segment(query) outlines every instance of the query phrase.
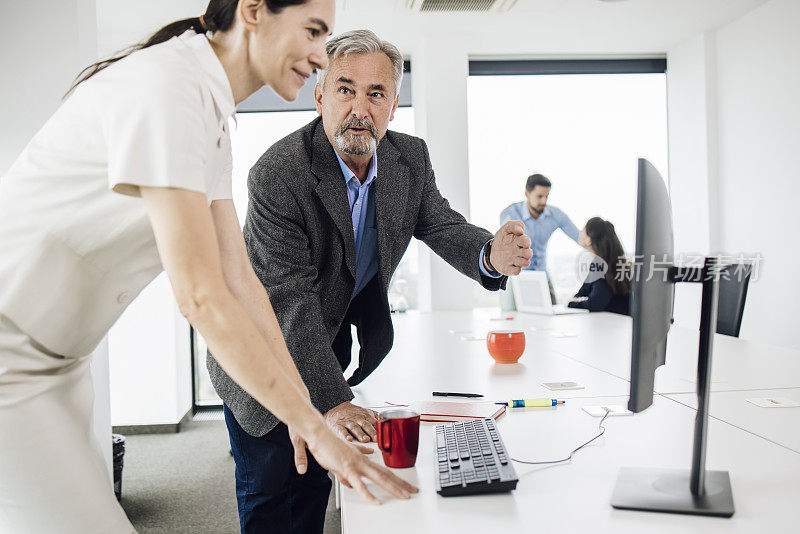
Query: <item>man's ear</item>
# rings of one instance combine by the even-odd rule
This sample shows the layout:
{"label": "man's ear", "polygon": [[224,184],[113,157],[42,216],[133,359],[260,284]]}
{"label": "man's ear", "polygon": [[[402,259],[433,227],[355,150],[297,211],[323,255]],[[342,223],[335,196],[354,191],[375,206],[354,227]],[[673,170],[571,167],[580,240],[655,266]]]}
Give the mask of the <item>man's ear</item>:
{"label": "man's ear", "polygon": [[314,91],[314,97],[316,109],[318,115],[322,116],[322,90],[319,84],[316,84]]}

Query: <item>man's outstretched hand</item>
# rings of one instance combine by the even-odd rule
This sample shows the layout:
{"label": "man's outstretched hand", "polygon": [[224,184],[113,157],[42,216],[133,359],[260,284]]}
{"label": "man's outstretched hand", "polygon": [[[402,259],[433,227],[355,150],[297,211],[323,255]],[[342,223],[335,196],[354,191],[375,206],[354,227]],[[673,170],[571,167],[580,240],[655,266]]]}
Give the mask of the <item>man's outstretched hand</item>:
{"label": "man's outstretched hand", "polygon": [[525,227],[521,221],[509,221],[500,228],[495,235],[492,244],[489,260],[496,271],[504,275],[518,275],[522,268],[530,265],[533,254],[531,247],[531,239],[525,235]]}

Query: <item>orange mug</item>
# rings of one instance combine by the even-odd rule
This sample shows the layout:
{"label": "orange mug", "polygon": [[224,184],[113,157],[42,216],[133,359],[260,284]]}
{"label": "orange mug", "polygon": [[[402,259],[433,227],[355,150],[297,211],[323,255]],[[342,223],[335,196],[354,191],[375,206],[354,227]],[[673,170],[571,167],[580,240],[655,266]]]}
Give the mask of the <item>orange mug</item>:
{"label": "orange mug", "polygon": [[524,352],[525,348],[525,334],[521,331],[490,331],[487,336],[487,347],[490,354],[497,363],[516,363]]}

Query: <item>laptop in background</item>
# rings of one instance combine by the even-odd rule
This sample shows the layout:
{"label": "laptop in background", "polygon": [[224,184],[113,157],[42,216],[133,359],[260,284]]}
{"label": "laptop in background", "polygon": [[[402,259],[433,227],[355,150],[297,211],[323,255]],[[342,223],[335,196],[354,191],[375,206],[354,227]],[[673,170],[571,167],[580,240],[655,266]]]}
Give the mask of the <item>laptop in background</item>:
{"label": "laptop in background", "polygon": [[546,272],[542,271],[523,271],[518,275],[510,278],[515,303],[517,311],[551,315],[587,313],[587,309],[571,308],[561,305],[553,305]]}

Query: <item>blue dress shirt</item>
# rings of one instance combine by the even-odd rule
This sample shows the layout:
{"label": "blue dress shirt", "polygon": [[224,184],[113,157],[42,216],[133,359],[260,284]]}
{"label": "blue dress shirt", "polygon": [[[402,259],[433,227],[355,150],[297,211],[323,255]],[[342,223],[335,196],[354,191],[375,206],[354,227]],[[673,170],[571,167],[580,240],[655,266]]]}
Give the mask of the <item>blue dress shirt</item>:
{"label": "blue dress shirt", "polygon": [[579,231],[566,214],[557,207],[547,205],[538,218],[534,219],[527,208],[526,201],[522,201],[510,205],[501,212],[500,219],[501,226],[510,220],[521,220],[525,226],[526,233],[532,242],[533,255],[530,265],[523,270],[531,270],[546,271],[546,250],[548,241],[557,228],[561,228],[563,232],[576,242],[578,241]]}
{"label": "blue dress shirt", "polygon": [[351,299],[355,297],[378,272],[377,231],[375,224],[375,209],[373,196],[371,192],[371,185],[377,177],[377,160],[376,153],[373,153],[367,177],[363,185],[353,172],[334,150],[345,180],[353,227],[356,259],[356,281]]}

